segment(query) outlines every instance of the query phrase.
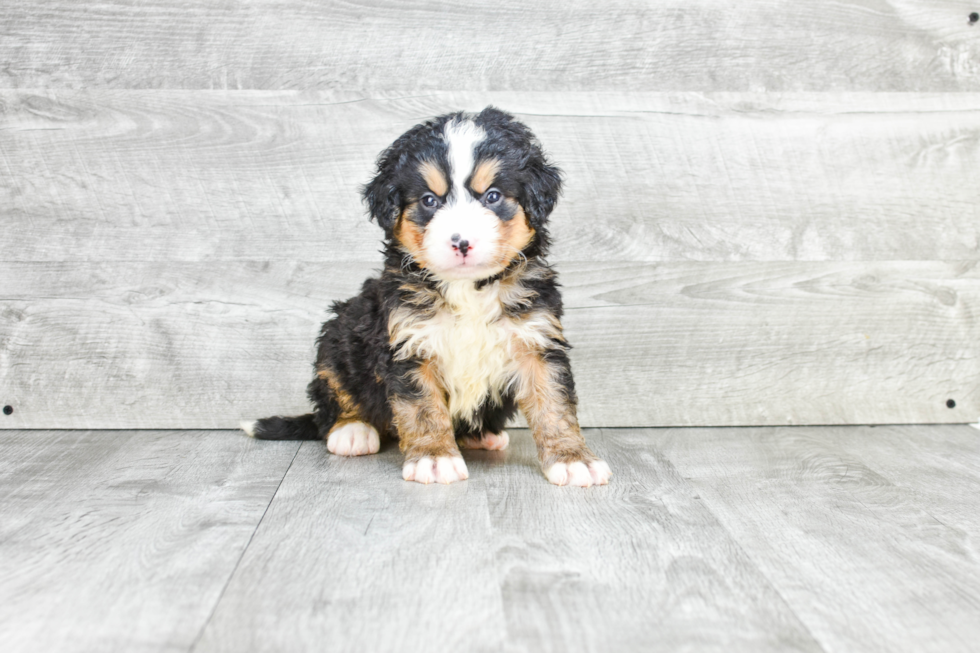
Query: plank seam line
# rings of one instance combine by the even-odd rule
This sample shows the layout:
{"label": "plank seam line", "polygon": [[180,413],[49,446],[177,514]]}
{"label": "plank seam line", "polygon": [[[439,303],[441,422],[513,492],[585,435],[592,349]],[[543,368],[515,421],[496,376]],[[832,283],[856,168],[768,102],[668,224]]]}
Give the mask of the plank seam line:
{"label": "plank seam line", "polygon": [[199,642],[222,600],[243,559],[271,506],[302,447],[302,441],[297,448],[292,458],[260,518],[256,524],[247,542],[213,605],[212,609],[197,635],[188,650],[191,653],[195,650]]}

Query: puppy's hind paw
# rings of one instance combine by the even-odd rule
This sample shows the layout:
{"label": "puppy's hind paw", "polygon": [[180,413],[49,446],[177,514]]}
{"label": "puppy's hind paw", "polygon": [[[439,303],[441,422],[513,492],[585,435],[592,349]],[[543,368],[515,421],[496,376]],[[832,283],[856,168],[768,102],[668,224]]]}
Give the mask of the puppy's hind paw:
{"label": "puppy's hind paw", "polygon": [[505,430],[498,433],[485,432],[481,437],[466,437],[460,438],[459,443],[462,447],[469,449],[481,449],[497,451],[506,449],[509,443],[509,435]]}
{"label": "puppy's hind paw", "polygon": [[418,460],[405,462],[403,468],[403,480],[426,484],[437,482],[447,484],[468,478],[468,471],[462,457],[437,456],[439,457],[424,456]]}
{"label": "puppy's hind paw", "polygon": [[380,450],[380,438],[376,429],[371,425],[361,422],[350,422],[338,427],[331,431],[327,439],[327,448],[332,454],[347,456],[357,456],[376,453]]}
{"label": "puppy's hind paw", "polygon": [[608,464],[600,460],[595,460],[588,463],[580,461],[568,463],[557,462],[544,471],[546,476],[551,483],[561,486],[570,485],[570,486],[589,487],[593,485],[603,485],[607,484],[612,474]]}

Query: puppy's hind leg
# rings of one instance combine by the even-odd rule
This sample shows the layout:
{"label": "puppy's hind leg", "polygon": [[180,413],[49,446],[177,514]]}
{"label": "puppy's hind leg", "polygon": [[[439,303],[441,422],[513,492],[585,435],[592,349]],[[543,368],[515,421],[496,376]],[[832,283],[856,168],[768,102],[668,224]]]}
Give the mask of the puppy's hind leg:
{"label": "puppy's hind leg", "polygon": [[315,380],[310,385],[308,394],[317,406],[316,416],[321,436],[325,438],[328,451],[336,455],[355,456],[377,453],[380,449],[380,434],[374,426],[363,419],[361,410],[351,394],[342,387],[336,374],[327,369],[319,369]]}
{"label": "puppy's hind leg", "polygon": [[348,456],[357,456],[377,453],[380,449],[380,435],[373,425],[361,421],[350,421],[336,424],[327,437],[326,447],[332,454]]}
{"label": "puppy's hind leg", "polygon": [[461,447],[467,449],[480,449],[497,451],[506,449],[509,444],[509,435],[505,430],[501,430],[498,434],[490,431],[485,431],[481,434],[476,434],[468,435],[458,438],[458,442]]}
{"label": "puppy's hind leg", "polygon": [[504,394],[501,402],[486,401],[480,410],[480,428],[465,427],[457,432],[457,441],[460,447],[466,449],[481,449],[493,451],[503,451],[509,444],[509,434],[504,430],[507,423],[516,412],[517,408],[514,398],[508,394]]}

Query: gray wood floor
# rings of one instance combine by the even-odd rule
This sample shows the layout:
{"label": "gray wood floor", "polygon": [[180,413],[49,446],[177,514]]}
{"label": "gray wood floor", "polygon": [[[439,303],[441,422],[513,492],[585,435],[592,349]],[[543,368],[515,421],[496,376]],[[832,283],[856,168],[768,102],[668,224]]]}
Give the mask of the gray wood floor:
{"label": "gray wood floor", "polygon": [[0,431],[0,651],[474,651],[791,650],[824,651],[968,651],[980,637],[980,432],[964,425],[590,430],[586,435],[616,474],[610,486],[585,490],[550,487],[539,472],[528,433],[515,430],[507,452],[467,452],[471,480],[446,487],[403,483],[395,446],[362,460],[331,457],[320,443],[259,443],[232,431]]}

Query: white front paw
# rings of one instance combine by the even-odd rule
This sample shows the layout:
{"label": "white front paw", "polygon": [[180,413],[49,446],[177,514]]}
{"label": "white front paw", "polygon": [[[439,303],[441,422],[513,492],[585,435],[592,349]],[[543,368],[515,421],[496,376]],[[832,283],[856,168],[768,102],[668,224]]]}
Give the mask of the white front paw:
{"label": "white front paw", "polygon": [[425,456],[415,461],[405,461],[403,468],[403,478],[407,481],[413,481],[425,484],[437,482],[447,484],[468,478],[468,471],[462,458],[457,456],[453,457],[443,456],[436,457]]}
{"label": "white front paw", "polygon": [[553,484],[561,486],[567,485],[583,487],[589,487],[593,485],[606,485],[612,474],[609,465],[599,459],[588,463],[579,461],[570,463],[555,463],[545,471],[546,478]]}
{"label": "white front paw", "polygon": [[327,449],[336,455],[355,456],[377,453],[380,448],[380,438],[376,429],[371,425],[361,422],[350,422],[332,430],[327,439]]}

